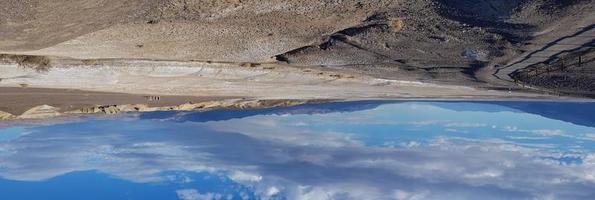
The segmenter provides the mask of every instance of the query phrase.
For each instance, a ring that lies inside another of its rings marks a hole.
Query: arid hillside
[[[142,95],[162,94],[188,96],[248,96],[252,98],[279,98],[285,95],[293,99],[415,97],[458,98],[475,96],[488,97],[535,97],[541,95],[589,95],[593,90],[594,76],[585,76],[575,70],[562,71],[537,77],[519,76],[522,72],[540,67],[551,68],[557,59],[591,51],[595,34],[595,0],[294,0],[241,1],[236,0],[4,0],[0,10],[0,87],[16,87],[70,89],[103,92],[117,92]],[[485,91],[469,93],[458,89],[457,85]],[[452,86],[453,93],[436,93],[443,86]],[[591,59],[586,59],[580,66],[592,66]],[[564,77],[562,82],[554,77]],[[515,92],[535,93],[530,95]]]
[[[84,59],[99,58],[157,59],[166,60],[200,60],[242,62],[267,62],[275,59],[301,65],[400,64],[423,67],[438,66],[454,66],[475,61],[490,61],[500,57],[512,56],[522,50],[525,43],[539,35],[551,33],[558,34],[573,30],[556,29],[557,26],[579,26],[593,22],[593,0],[432,0],[412,0],[404,1],[382,0],[343,0],[305,1],[269,0],[265,1],[211,0],[128,0],[81,0],[77,1],[61,0],[48,1],[38,0],[8,0],[0,9],[0,51],[7,53],[58,56]]]

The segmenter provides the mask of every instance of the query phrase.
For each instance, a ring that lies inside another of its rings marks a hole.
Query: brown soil
[[[59,108],[61,112],[76,110],[88,107],[93,107],[99,105],[143,104],[146,104],[152,107],[163,106],[175,106],[190,102],[199,102],[221,100],[235,98],[233,97],[205,97],[183,96],[171,96],[137,95],[117,93],[94,92],[77,90],[57,89],[33,88],[12,88],[0,87],[0,110],[15,115],[19,115],[33,107],[41,105],[48,105]]]

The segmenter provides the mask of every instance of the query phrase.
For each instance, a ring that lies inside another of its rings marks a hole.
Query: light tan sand
[[[458,98],[481,99],[504,98],[539,98],[543,99],[560,98],[543,94],[488,90],[464,86],[442,85],[410,81],[387,80],[348,72],[298,68],[274,64],[254,65],[242,65],[218,63],[155,61],[111,61],[92,65],[56,65],[44,73],[14,65],[0,65],[0,102],[0,110],[17,115],[34,106],[47,105],[59,108],[62,113],[100,105],[104,106],[132,104],[142,104],[149,107],[176,106],[189,102],[199,102],[234,99],[279,100],[353,99],[422,98]]]

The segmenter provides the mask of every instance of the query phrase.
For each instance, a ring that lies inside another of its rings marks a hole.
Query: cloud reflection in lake
[[[92,180],[101,180],[105,183],[124,182],[119,189],[125,188],[130,194],[127,198],[146,199],[139,191],[153,187],[152,191],[162,191],[164,195],[157,199],[239,199],[243,198],[282,199],[591,199],[595,196],[595,130],[581,112],[595,108],[593,103],[541,103],[540,109],[559,109],[567,118],[552,117],[551,110],[544,113],[524,110],[531,103],[521,102],[406,102],[363,101],[300,106],[287,108],[198,112],[167,112],[123,115],[113,119],[95,119],[38,126],[14,126],[0,130],[0,199],[12,199],[22,197],[17,191],[33,187],[41,187],[69,177],[79,177],[58,186],[70,187],[74,184],[86,184],[92,188],[102,186]],[[579,113],[572,117],[572,111],[564,108],[582,106]]]

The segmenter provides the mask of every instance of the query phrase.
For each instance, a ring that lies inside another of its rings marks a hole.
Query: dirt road
[[[595,24],[590,25],[576,28],[578,30],[570,35],[568,35],[557,39],[551,42],[545,44],[540,48],[523,54],[516,59],[512,60],[509,64],[500,68],[496,68],[496,71],[493,75],[499,79],[507,81],[514,81],[510,75],[517,70],[526,68],[549,60],[556,59],[558,55],[580,49],[586,47],[595,47]]]

